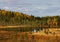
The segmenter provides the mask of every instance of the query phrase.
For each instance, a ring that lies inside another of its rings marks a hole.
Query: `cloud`
[[[20,11],[24,13],[31,14],[35,15],[36,17],[36,15],[39,16],[52,15],[57,15],[58,14],[59,16],[60,10],[60,0],[0,0],[0,4],[1,2],[0,6],[2,6],[0,8],[7,9],[8,10],[19,11],[20,13]]]
[[[9,8],[10,7],[6,7],[6,6],[2,9],[8,10]]]

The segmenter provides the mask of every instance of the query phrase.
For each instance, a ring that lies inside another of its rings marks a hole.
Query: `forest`
[[[25,25],[29,26],[27,25],[34,26],[49,26],[53,27],[54,26],[59,26],[60,24],[60,16],[47,16],[41,17],[30,15],[25,14],[20,12],[11,11],[5,10],[0,9],[0,25],[3,26],[9,26],[13,25],[11,26],[20,25]]]

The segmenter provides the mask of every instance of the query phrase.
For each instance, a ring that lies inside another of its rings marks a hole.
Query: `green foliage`
[[[45,25],[50,26],[52,25],[50,23],[46,23],[49,21],[49,18],[51,22],[52,20],[54,23],[54,18],[58,24],[57,23],[58,27],[60,24],[59,20],[60,22],[60,16],[52,16],[40,17],[36,17],[32,15],[30,16],[26,14],[24,14],[20,12],[21,13],[12,11],[1,10],[0,8],[0,25],[24,25],[37,26],[35,25],[40,26],[47,26]],[[52,24],[53,27],[55,24]]]

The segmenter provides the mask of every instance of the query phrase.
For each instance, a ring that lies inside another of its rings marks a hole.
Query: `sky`
[[[40,17],[43,16],[53,16],[60,15],[60,0],[0,0],[0,8],[3,9],[8,10],[21,12],[29,15],[40,16]]]

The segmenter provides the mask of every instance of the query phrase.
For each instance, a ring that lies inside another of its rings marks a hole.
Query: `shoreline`
[[[52,27],[44,26],[37,26],[25,25],[19,25],[17,26],[0,26],[0,28],[19,28],[17,27],[22,28],[47,28],[45,29],[50,28],[60,28],[60,27],[55,27],[57,26]]]

